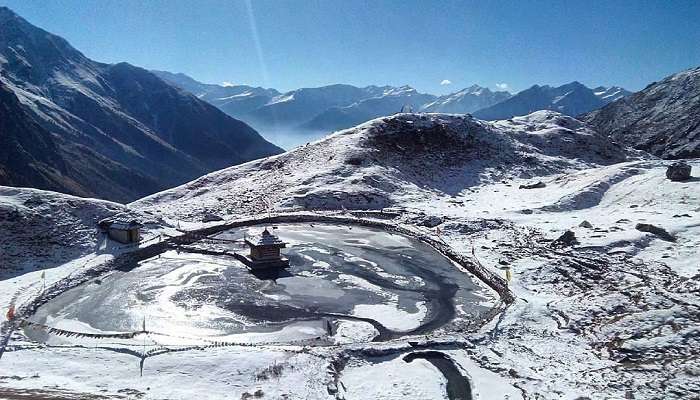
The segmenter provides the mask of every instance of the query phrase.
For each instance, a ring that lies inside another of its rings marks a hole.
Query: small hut
[[[250,248],[250,255],[241,255],[240,260],[250,268],[253,269],[276,268],[285,268],[289,266],[289,260],[281,255],[281,249],[286,247],[286,243],[282,241],[279,237],[271,233],[265,228],[260,237],[252,239],[246,237],[245,242]]]
[[[102,230],[107,233],[108,237],[111,239],[124,244],[137,243],[141,241],[140,230],[143,225],[134,219],[107,218],[99,222],[99,225]]]

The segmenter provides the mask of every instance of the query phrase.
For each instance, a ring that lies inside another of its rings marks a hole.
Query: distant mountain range
[[[602,108],[581,116],[580,119],[587,122],[600,132],[610,136],[614,139],[635,148],[647,151],[660,157],[672,159],[700,157],[700,66],[670,76],[649,85],[643,90],[628,97],[622,98]]]
[[[416,112],[422,104],[436,100],[436,96],[419,93],[411,87],[369,86],[362,88],[344,84],[338,84],[314,88],[303,88],[283,93],[276,90],[252,87],[244,85],[217,85],[201,83],[181,73],[176,74],[164,71],[152,71],[164,80],[194,94],[199,98],[211,103],[230,115],[245,121],[260,130],[284,128],[289,131],[300,130],[327,131],[351,127],[372,118],[397,113],[404,105],[411,105]]]
[[[539,110],[552,110],[573,116],[599,108],[622,97],[629,95],[629,91],[619,87],[598,87],[591,89],[580,83],[574,82],[557,87],[536,85],[515,95],[505,91],[495,91],[476,85],[443,96],[421,93],[409,86],[396,87],[388,86],[369,86],[361,88],[342,84],[313,88],[305,88],[283,93],[276,90],[242,85],[227,86],[201,83],[184,74],[161,71],[152,71],[163,79],[192,93],[218,107],[225,112],[250,124],[262,132],[282,128],[288,132],[300,132],[319,131],[319,136],[330,131],[352,127],[373,118],[395,114],[408,105],[414,112],[469,113],[486,120],[504,119],[527,114]]]
[[[473,85],[460,91],[450,94],[438,97],[435,101],[425,104],[421,107],[421,111],[430,112],[457,113],[472,113],[479,110],[499,103],[512,97],[512,94],[506,91],[499,91],[495,92],[477,85]]]
[[[531,113],[540,110],[550,110],[559,112],[567,115],[574,116],[594,110],[620,98],[629,95],[630,91],[617,87],[606,88],[602,87],[591,89],[577,81],[557,87],[535,85],[501,102],[474,112],[474,116],[481,119],[490,120],[506,119]]]
[[[0,137],[0,185],[23,185],[125,202],[190,180],[211,171],[280,152],[279,148],[264,140],[255,130],[187,92],[167,83],[148,71],[125,63],[105,64],[90,60],[63,39],[34,26],[5,7],[0,7],[0,107],[3,111]]]

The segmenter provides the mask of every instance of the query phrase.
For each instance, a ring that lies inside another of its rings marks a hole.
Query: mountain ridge
[[[7,8],[0,8],[0,84],[16,96],[24,118],[28,118],[42,128],[41,136],[55,143],[56,160],[64,159],[69,168],[52,170],[56,175],[52,182],[63,187],[50,186],[67,193],[124,201],[132,200],[189,180],[213,170],[280,152],[279,148],[267,142],[246,124],[232,118],[213,106],[178,88],[172,86],[148,71],[126,63],[106,64],[89,59],[63,39],[31,24]],[[7,182],[16,181],[10,175],[22,176],[22,171],[6,169]],[[47,182],[40,179],[36,186],[46,187]],[[24,179],[25,184],[34,185]]]
[[[244,85],[227,86],[201,83],[186,75],[160,71],[154,71],[161,77],[194,93],[228,113],[249,123],[261,131],[283,128],[289,132],[302,131],[328,132],[348,128],[372,119],[400,112],[404,106],[411,106],[412,111],[462,114],[471,113],[482,119],[496,120],[529,113],[543,109],[547,109],[574,116],[602,106],[630,94],[627,90],[618,86],[607,87],[599,86],[592,89],[576,81],[558,87],[534,85],[530,88],[515,94],[505,91],[492,91],[476,84],[442,96],[422,93],[407,85],[399,87],[387,86],[374,86],[358,87],[350,85],[338,84],[312,88],[302,88],[282,93],[272,89],[255,88]],[[225,91],[233,93],[235,98],[215,98],[210,94]],[[513,106],[511,112],[500,110],[509,100]],[[342,87],[343,96],[335,96],[332,91]],[[249,106],[255,98],[254,108],[240,106],[245,100]],[[243,93],[250,93],[247,97]]]
[[[609,104],[602,108],[580,116],[581,119],[587,122],[600,132],[632,147],[647,151],[660,157],[672,159],[700,157],[700,67],[695,67],[669,76],[628,97],[623,98]]]
[[[473,114],[479,118],[489,120],[507,119],[516,116],[525,115],[538,110],[550,110],[560,112],[567,115],[574,116],[599,108],[621,96],[628,95],[628,91],[618,87],[605,88],[601,87],[591,89],[577,81],[555,87],[544,85],[534,85],[501,102],[489,107],[477,111]]]
[[[197,221],[208,213],[225,213],[232,208],[242,215],[251,210],[268,208],[313,210],[318,209],[378,209],[394,206],[410,207],[410,202],[414,195],[405,191],[421,192],[426,196],[453,196],[456,192],[485,182],[522,179],[582,169],[592,165],[607,165],[639,157],[637,153],[611,141],[574,118],[550,111],[540,111],[511,121],[480,121],[468,115],[442,114],[401,114],[375,119],[281,154],[214,172],[183,185],[138,200],[130,205],[145,210],[160,210],[182,220]],[[249,194],[253,187],[257,187],[254,198]],[[224,199],[222,192],[230,193]]]

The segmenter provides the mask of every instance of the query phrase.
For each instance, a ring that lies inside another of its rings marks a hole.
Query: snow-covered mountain
[[[632,94],[632,92],[618,86],[614,86],[608,87],[600,86],[593,89],[594,94],[606,103],[606,104],[615,101]]]
[[[511,97],[510,93],[506,91],[493,92],[487,88],[475,85],[456,92],[440,96],[420,92],[409,86],[369,86],[361,88],[350,85],[333,85],[315,88],[304,88],[283,93],[270,89],[240,85],[222,85],[202,83],[182,73],[172,73],[164,71],[151,71],[163,79],[194,94],[198,97],[218,107],[229,114],[261,129],[272,126],[284,127],[290,130],[332,131],[351,127],[371,119],[396,113],[406,106],[414,111],[452,113],[470,113],[498,103]]]
[[[618,86],[589,88],[577,82],[555,87],[536,85],[515,95],[505,91],[495,91],[476,85],[443,96],[421,93],[409,86],[369,86],[362,88],[342,84],[313,88],[304,88],[283,93],[270,89],[240,85],[227,86],[201,83],[186,75],[154,70],[161,78],[192,93],[229,114],[244,121],[270,137],[299,135],[300,141],[290,141],[296,144],[307,141],[309,137],[318,138],[332,131],[348,128],[377,117],[392,115],[409,106],[413,111],[447,113],[474,113],[477,117],[488,120],[503,119],[540,110],[550,110],[573,116],[596,109],[630,94],[630,92]]]
[[[410,105],[417,111],[425,101],[433,100],[435,96],[418,93],[415,89],[409,87],[375,86],[359,87],[343,84],[331,85],[313,88],[302,88],[283,93],[276,90],[242,85],[222,85],[201,83],[184,74],[161,71],[152,71],[163,79],[194,94],[198,97],[216,106],[228,114],[241,119],[259,129],[282,128],[292,131],[301,130],[332,130],[350,127],[374,118],[399,112],[404,105]],[[371,99],[369,103],[362,103]]]
[[[275,90],[243,85],[221,85],[201,83],[182,73],[171,73],[163,71],[152,71],[168,82],[192,93],[199,98],[212,104],[228,114],[246,122],[266,136],[280,143],[295,145],[318,138],[332,131],[351,127],[374,118],[399,112],[406,106],[417,111],[426,103],[434,101],[436,96],[420,93],[411,87],[375,86],[358,87],[345,84],[338,84],[312,88],[303,88],[281,93]]]
[[[623,161],[631,155],[629,151],[593,131],[576,119],[549,111],[543,111],[509,121],[483,122],[468,116],[436,114],[401,114],[374,120],[272,158],[251,162],[210,174],[182,186],[147,197],[133,204],[144,210],[157,210],[181,219],[196,220],[206,212],[223,213],[233,208],[241,213],[258,208],[264,198],[272,207],[313,209],[344,208],[351,209],[372,209],[399,205],[408,206],[416,191],[430,197],[436,193],[450,194],[470,186],[507,179],[532,177]],[[252,187],[256,187],[254,199],[250,195]]]
[[[394,114],[402,110],[410,109],[416,111],[427,102],[432,102],[436,97],[432,95],[420,93],[415,89],[409,86],[400,87],[383,87],[381,93],[376,92],[370,93],[371,97],[360,100],[349,105],[332,107],[317,115],[311,120],[302,125],[303,129],[326,131],[332,131],[351,127],[375,118]]]
[[[199,98],[217,107],[226,113],[238,119],[243,118],[249,113],[263,106],[281,93],[276,90],[244,85],[226,85],[208,84],[197,81],[185,74],[153,70],[152,72],[167,82],[183,89],[193,94]]]
[[[506,100],[513,95],[506,91],[499,91],[493,92],[487,88],[475,85],[469,87],[454,93],[449,94],[438,97],[435,101],[424,104],[419,110],[429,112],[454,113],[471,113],[481,109],[486,108]]]
[[[503,91],[493,92],[476,84],[460,91],[439,97],[429,94],[421,93],[409,86],[383,88],[383,93],[377,93],[372,97],[358,101],[350,105],[330,108],[303,125],[303,129],[330,131],[351,127],[374,118],[391,115],[407,108],[417,112],[459,113],[464,114],[498,103],[511,97],[510,93]]]
[[[469,113],[492,105],[511,97],[510,93],[503,91],[493,92],[486,88],[475,85],[451,94],[440,96],[419,92],[410,86],[369,86],[360,88],[350,85],[341,84],[312,88],[303,88],[283,93],[270,89],[240,85],[219,85],[202,83],[182,73],[172,73],[164,71],[152,71],[167,82],[189,91],[198,97],[216,106],[228,114],[244,121],[263,133],[281,131],[288,135],[300,134],[307,140],[308,132],[316,132],[312,137],[320,137],[328,132],[351,127],[374,118],[391,115],[409,107],[412,111],[455,113]]]
[[[362,88],[344,84],[336,84],[314,88],[303,88],[287,92],[274,97],[267,103],[248,114],[245,120],[255,126],[269,126],[298,127],[312,120],[313,118],[331,108],[350,105],[356,102],[382,94],[389,88],[385,87],[370,86]]]
[[[211,105],[165,82],[146,70],[124,63],[109,65],[90,60],[63,39],[34,26],[5,7],[0,7],[0,82],[3,106],[12,114],[9,130],[1,132],[4,140],[14,143],[9,157],[2,161],[2,182],[58,190],[74,194],[126,201],[181,183],[213,170],[280,152],[279,148],[265,141],[249,126],[226,115]],[[22,137],[27,129],[38,140],[28,140]]]
[[[591,89],[577,81],[557,87],[535,85],[530,88],[520,92],[508,99],[489,107],[479,110],[474,113],[476,117],[488,120],[506,119],[515,116],[525,115],[538,110],[551,110],[574,116],[597,109],[627,93],[624,89],[615,87],[609,88],[599,87],[595,89]]]
[[[600,132],[626,144],[664,158],[689,158],[700,157],[700,66],[667,77],[661,81],[649,85],[645,89],[630,96],[618,100],[600,109],[587,114],[581,117]]]

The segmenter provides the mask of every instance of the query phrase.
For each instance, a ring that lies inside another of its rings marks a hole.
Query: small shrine
[[[241,255],[239,259],[251,269],[280,268],[285,268],[289,266],[289,260],[281,255],[281,249],[286,247],[286,243],[282,241],[279,237],[273,234],[265,227],[260,237],[254,238],[245,237],[244,241],[250,247],[250,251],[249,255]]]

